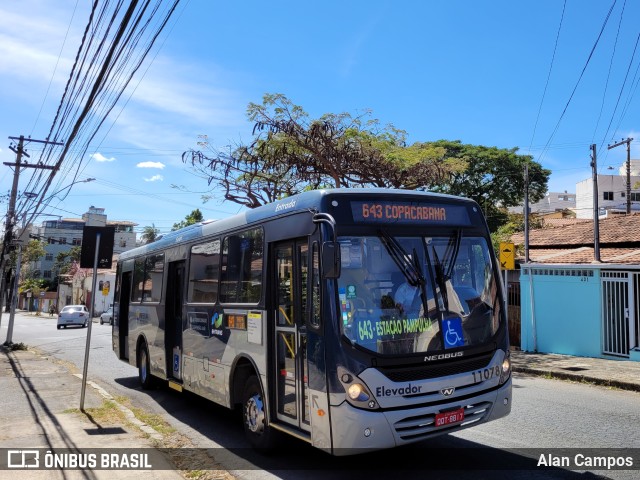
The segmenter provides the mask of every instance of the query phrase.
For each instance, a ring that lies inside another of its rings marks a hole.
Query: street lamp
[[[12,340],[13,328],[18,295],[18,287],[22,256],[22,242],[18,242],[18,251],[16,263],[16,272],[14,275],[14,280],[11,298],[10,314],[7,335],[4,345],[12,345]],[[45,200],[48,201],[61,192],[70,188],[77,183],[87,183],[95,180],[95,178],[89,178],[73,182],[69,185],[48,196]],[[40,215],[47,215],[37,212],[44,200],[40,200],[31,213],[30,220]],[[25,211],[22,218],[23,222],[23,232],[26,228],[27,222],[27,217],[30,211]],[[0,306],[2,305],[4,292],[0,293]],[[2,313],[0,307],[0,320]],[[4,268],[2,268],[3,277],[4,275]]]

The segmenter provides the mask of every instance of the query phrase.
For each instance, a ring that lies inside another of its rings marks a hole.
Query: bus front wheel
[[[146,344],[143,343],[139,351],[138,365],[139,375],[139,380],[141,385],[143,389],[151,389],[153,385],[153,380],[150,372],[149,363],[150,365],[148,350]]]
[[[269,427],[266,416],[266,407],[264,401],[264,395],[259,381],[257,376],[250,376],[246,382],[243,395],[243,422],[245,433],[249,441],[253,447],[259,450],[267,450],[274,447],[274,431]]]

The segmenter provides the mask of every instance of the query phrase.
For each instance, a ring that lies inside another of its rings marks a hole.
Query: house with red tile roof
[[[594,245],[594,222],[590,220],[575,219],[577,222],[541,229],[531,230],[529,234],[529,257],[531,262],[540,263],[547,263],[588,264],[594,262],[595,258]],[[599,235],[600,259],[603,263],[640,265],[640,213],[628,215],[617,215],[599,220]],[[519,246],[524,246],[524,233],[517,233],[512,238],[512,242]]]
[[[529,231],[529,262],[525,263],[522,254],[518,260],[520,274],[519,278],[521,329],[521,349],[531,351],[640,361],[640,214],[610,216],[599,221],[599,244],[600,262],[596,261],[594,246],[594,225],[591,221]],[[523,252],[524,234],[512,236],[512,240]]]

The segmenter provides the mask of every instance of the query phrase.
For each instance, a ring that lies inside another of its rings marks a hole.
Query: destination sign
[[[352,201],[351,206],[354,223],[409,223],[453,225],[471,225],[467,207],[462,205],[453,205],[418,202],[386,201]]]

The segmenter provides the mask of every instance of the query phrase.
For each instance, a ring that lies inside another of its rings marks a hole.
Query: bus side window
[[[203,244],[196,245],[191,248],[190,272],[189,277],[188,302],[192,303],[216,303],[218,295],[218,277],[220,262],[220,253],[221,243],[219,238]]]
[[[263,232],[258,228],[228,236],[224,239],[222,247],[222,257],[220,287],[220,302],[225,303],[259,303],[261,297],[263,260]]]
[[[143,258],[136,259],[134,264],[133,283],[131,291],[131,302],[135,302],[137,303],[142,301],[142,299],[144,288],[144,275],[145,259]]]

